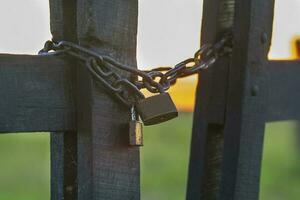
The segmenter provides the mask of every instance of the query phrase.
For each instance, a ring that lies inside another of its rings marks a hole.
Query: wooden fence
[[[234,45],[232,56],[220,59],[212,68],[201,74],[201,82],[198,88],[191,151],[187,196],[189,200],[209,199],[248,200],[258,198],[260,171],[265,123],[271,121],[277,121],[291,119],[299,119],[300,80],[297,76],[300,72],[299,61],[268,61],[267,56],[269,50],[272,28],[274,0],[204,0],[204,13],[202,29],[202,43],[214,43],[225,30],[232,29],[234,37]],[[51,200],[69,199],[88,200],[96,199],[111,200],[140,200],[140,168],[139,147],[128,147],[128,136],[126,125],[129,119],[129,111],[111,98],[99,84],[95,83],[81,63],[64,56],[34,56],[1,54],[0,59],[0,133],[29,132],[51,132]],[[138,0],[50,0],[51,28],[54,41],[68,40],[88,47],[100,53],[109,55],[122,63],[136,67],[136,44],[138,9]]]

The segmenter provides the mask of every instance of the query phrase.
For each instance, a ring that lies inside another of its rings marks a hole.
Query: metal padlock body
[[[143,146],[143,123],[139,121],[133,120],[134,121],[130,121],[129,126],[129,144],[132,146]]]
[[[137,102],[136,107],[137,111],[145,125],[152,125],[164,122],[172,119],[177,117],[178,116],[178,112],[176,107],[169,94],[167,93],[161,93],[161,94],[149,97],[141,100]]]

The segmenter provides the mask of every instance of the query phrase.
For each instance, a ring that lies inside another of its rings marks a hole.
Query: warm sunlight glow
[[[185,112],[192,112],[194,108],[195,101],[195,97],[197,82],[197,78],[195,77],[192,79],[186,80],[184,79],[178,80],[176,85],[170,89],[170,93],[176,105],[180,111]]]

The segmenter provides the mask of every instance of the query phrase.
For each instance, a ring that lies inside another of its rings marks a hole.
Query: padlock
[[[139,100],[136,104],[136,107],[137,111],[145,125],[152,125],[161,123],[172,119],[177,117],[178,116],[178,112],[176,107],[169,94],[167,93],[160,93],[159,95],[151,96],[151,97]]]
[[[132,107],[131,110],[131,120],[129,123],[129,142],[130,146],[143,146],[143,124],[139,119],[139,115],[138,117],[134,107]]]

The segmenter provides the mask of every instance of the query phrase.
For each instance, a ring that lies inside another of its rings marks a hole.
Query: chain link
[[[94,78],[99,81],[119,99],[123,103],[130,108],[137,100],[146,98],[140,90],[145,89],[152,93],[162,93],[167,91],[170,87],[176,83],[177,79],[193,75],[212,66],[218,59],[220,57],[230,53],[232,48],[231,34],[225,34],[223,38],[213,45],[204,45],[195,53],[193,58],[189,58],[179,63],[172,68],[168,67],[161,67],[146,71],[139,70],[122,64],[110,57],[109,56],[101,55],[91,50],[70,42],[65,41],[61,41],[57,43],[52,41],[47,41],[44,46],[44,47],[39,53],[40,55],[59,54],[66,54],[76,58],[85,62],[85,65]],[[131,75],[129,79],[118,74],[116,69],[128,72]]]

